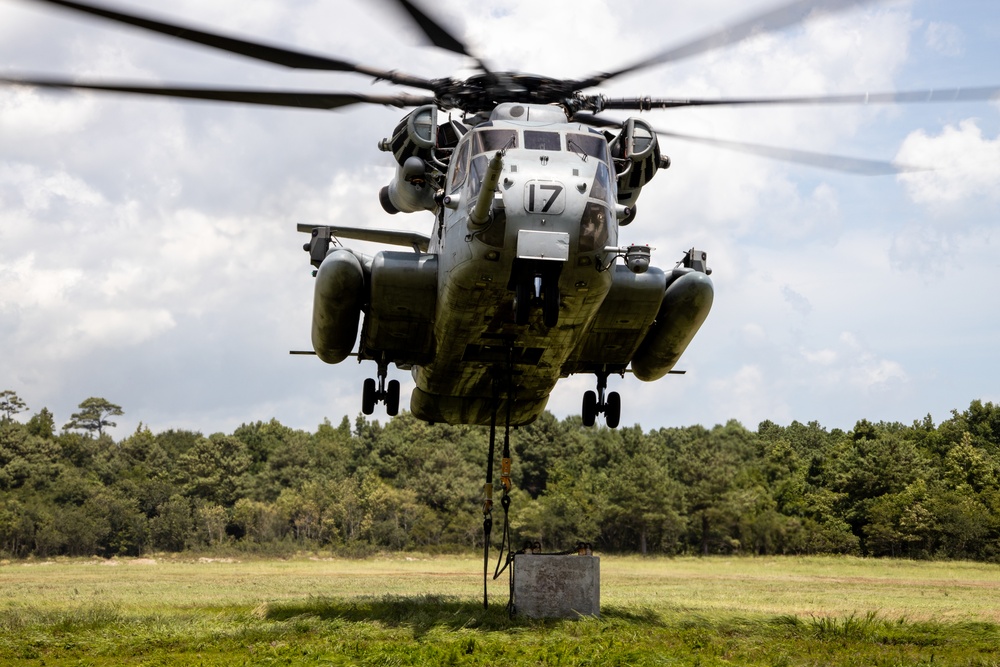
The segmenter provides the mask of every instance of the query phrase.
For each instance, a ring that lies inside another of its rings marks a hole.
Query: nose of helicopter
[[[567,261],[574,254],[601,251],[616,234],[610,222],[613,212],[609,198],[613,193],[608,170],[604,163],[593,158],[586,160],[575,154],[537,155],[530,151],[519,151],[518,155],[511,155],[508,172],[501,182],[501,190],[508,220],[517,228],[517,257],[528,259],[547,259]]]

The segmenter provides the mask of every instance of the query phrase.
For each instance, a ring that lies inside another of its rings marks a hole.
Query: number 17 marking
[[[526,209],[532,213],[561,213],[564,207],[561,202],[560,196],[564,190],[564,186],[557,183],[542,183],[535,181],[528,182],[528,199]],[[557,202],[560,206],[556,207]]]

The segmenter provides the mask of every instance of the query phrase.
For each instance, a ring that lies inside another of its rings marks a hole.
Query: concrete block
[[[600,616],[600,557],[575,555],[558,556],[523,554],[517,554],[514,559],[513,568],[515,614],[534,618],[576,618],[580,616]]]

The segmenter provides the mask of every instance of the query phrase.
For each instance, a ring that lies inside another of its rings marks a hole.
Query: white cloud
[[[27,213],[35,214],[49,210],[54,201],[60,200],[73,207],[94,207],[105,203],[102,196],[81,179],[61,169],[44,171],[33,165],[10,163],[0,164],[0,188],[16,191],[22,201]]]
[[[961,29],[953,23],[937,22],[932,21],[927,24],[924,35],[926,45],[935,52],[948,57],[960,57],[964,52],[964,35]]]
[[[865,346],[853,332],[845,331],[839,335],[840,350],[837,356],[840,362],[835,370],[825,377],[829,383],[846,383],[865,393],[885,391],[909,379],[901,364],[891,359],[881,358]]]
[[[35,90],[22,87],[0,89],[0,132],[5,136],[5,141],[11,141],[17,146],[28,140],[36,140],[40,137],[51,137],[78,131],[85,127],[94,114],[95,106],[92,99],[84,97],[65,97],[54,101]]]
[[[750,428],[754,428],[760,420],[760,415],[773,415],[774,421],[787,421],[791,414],[790,407],[783,401],[781,393],[773,391],[775,382],[763,369],[755,365],[744,365],[731,375],[708,383],[713,394],[721,404],[725,405],[729,415]]]
[[[27,310],[40,308],[44,309],[59,308],[66,304],[68,291],[80,283],[84,276],[84,272],[74,267],[59,269],[44,268],[37,265],[36,255],[32,253],[15,259],[10,264],[0,263],[0,308],[14,308]]]
[[[838,355],[836,351],[831,349],[823,349],[815,351],[802,350],[801,354],[808,362],[824,366],[829,366],[835,363],[838,359]]]
[[[995,139],[985,138],[976,119],[965,119],[956,126],[948,124],[936,137],[923,130],[918,130],[907,136],[896,157],[898,163],[920,166],[929,166],[929,170],[901,174],[898,178],[904,185],[911,199],[920,204],[947,204],[979,197],[997,199],[1000,195],[1000,136]]]
[[[132,308],[127,310],[117,309],[94,309],[82,313],[77,324],[71,328],[70,339],[80,335],[84,347],[95,345],[103,347],[113,347],[121,345],[133,346],[149,341],[157,335],[177,325],[170,313],[163,309],[150,309]]]
[[[854,379],[854,384],[864,391],[889,391],[895,384],[907,381],[908,377],[905,371],[899,363],[885,359],[877,359],[867,356],[861,360],[861,372]]]
[[[925,281],[933,279],[933,274],[929,271],[940,271],[959,264],[961,248],[966,245],[955,232],[960,230],[947,229],[948,221],[941,223],[924,223],[912,222],[901,227],[893,236],[889,251],[894,267],[899,269],[920,272]]]

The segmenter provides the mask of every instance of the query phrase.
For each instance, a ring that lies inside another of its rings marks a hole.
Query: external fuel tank
[[[352,251],[344,249],[338,249],[329,253],[320,265],[316,276],[312,325],[312,343],[317,356],[326,363],[335,364],[347,358],[353,350],[357,337],[361,310],[365,296],[365,284],[364,273],[361,263]]]
[[[666,375],[674,366],[707,317],[714,299],[714,289],[711,279],[705,273],[688,269],[680,269],[681,274],[668,284],[654,325],[632,359],[631,367],[636,377],[644,381],[654,381]]]

